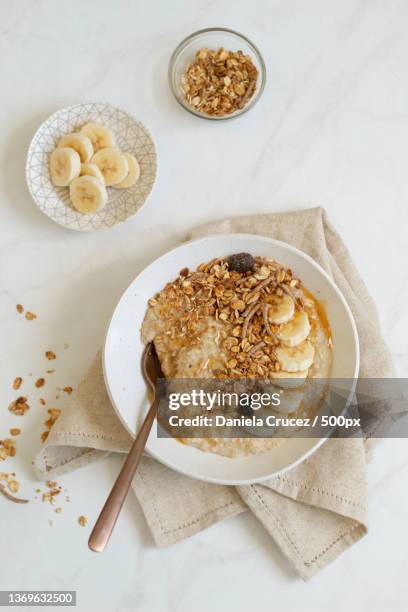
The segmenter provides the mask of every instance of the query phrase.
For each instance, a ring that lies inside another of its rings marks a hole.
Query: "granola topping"
[[[182,87],[188,104],[198,111],[214,116],[222,116],[233,113],[246,105],[255,92],[258,75],[258,71],[249,55],[245,55],[242,51],[229,51],[222,48],[215,50],[204,48],[197,51],[194,61],[187,68],[181,79]]]
[[[298,311],[303,309],[300,280],[294,276],[292,270],[271,259],[240,254],[236,267],[240,264],[242,271],[230,268],[231,258],[217,258],[202,264],[196,270],[180,276],[174,281],[167,284],[163,290],[148,302],[156,310],[157,316],[167,321],[167,331],[155,337],[155,345],[161,346],[177,339],[185,345],[193,346],[198,344],[203,334],[203,321],[209,317],[220,323],[218,343],[220,349],[225,355],[224,364],[218,364],[217,369],[212,371],[212,375],[219,378],[260,377],[279,371],[280,366],[274,350],[280,344],[277,335],[280,327],[269,322],[268,311],[272,297],[276,293],[289,293],[296,296]],[[211,362],[206,367],[211,370]],[[250,262],[253,268],[247,268]]]

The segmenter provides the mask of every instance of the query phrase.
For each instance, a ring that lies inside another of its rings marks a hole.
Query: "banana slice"
[[[272,384],[284,389],[289,388],[295,388],[303,385],[308,375],[308,369],[303,371],[291,372],[281,371],[277,372],[273,372],[269,375],[273,380]]]
[[[307,341],[305,341],[296,347],[278,347],[275,349],[275,353],[282,370],[289,372],[301,372],[310,368],[313,363],[315,350],[312,344]]]
[[[92,176],[98,179],[102,184],[103,185],[105,185],[104,177],[96,164],[90,163],[82,163],[81,166],[80,172],[80,176]]]
[[[273,406],[272,410],[280,415],[285,415],[290,414],[298,410],[303,399],[303,391],[298,390],[286,389],[280,392],[280,402],[278,406]]]
[[[80,131],[80,133],[88,137],[91,141],[95,152],[103,148],[112,147],[116,147],[115,139],[112,131],[107,126],[92,122],[85,124]]]
[[[112,186],[122,182],[127,177],[129,170],[129,164],[127,158],[118,150],[115,148],[110,147],[101,149],[92,157],[92,163],[96,164],[103,175],[107,186]]]
[[[50,160],[49,164],[52,183],[56,186],[64,187],[69,185],[72,180],[79,176],[80,173],[81,163],[79,154],[73,148],[56,148],[50,156]]]
[[[83,134],[75,133],[71,133],[62,137],[59,142],[58,147],[69,147],[77,151],[80,156],[82,164],[88,162],[91,158],[93,154],[93,148],[91,140]]]
[[[138,180],[140,176],[140,167],[138,162],[136,158],[132,155],[128,153],[123,153],[127,160],[129,165],[129,170],[128,174],[125,179],[121,182],[114,185],[116,189],[117,188],[122,189],[132,187]]]
[[[272,294],[268,299],[268,303],[270,304],[268,312],[268,319],[271,324],[278,325],[286,323],[292,319],[294,315],[295,310],[295,306],[294,301],[289,295],[285,294],[281,296],[275,295],[277,294]]]
[[[285,346],[292,347],[298,346],[300,344],[308,337],[311,329],[308,316],[305,311],[297,311],[292,320],[285,324],[278,332],[278,337]]]
[[[71,201],[76,210],[85,214],[93,214],[104,208],[108,199],[106,188],[98,179],[92,176],[81,176],[72,181],[70,185],[70,195]]]

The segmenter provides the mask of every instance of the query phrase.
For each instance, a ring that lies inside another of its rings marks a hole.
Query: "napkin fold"
[[[293,469],[262,484],[235,487],[210,484],[195,480],[174,472],[148,456],[143,457],[133,482],[133,489],[139,501],[156,544],[166,546],[190,536],[220,520],[249,510],[257,517],[303,579],[307,580],[363,536],[367,530],[366,445],[361,438],[330,439],[308,459]],[[382,338],[376,309],[340,237],[330,224],[322,207],[293,212],[239,217],[207,225],[194,231],[190,239],[208,235],[238,232],[257,234],[285,241],[309,254],[328,272],[344,295],[353,313],[359,334],[361,358],[360,377],[393,377],[392,357]],[[41,479],[50,479],[106,456],[111,452],[127,452],[132,440],[118,420],[107,396],[103,378],[100,353],[98,353],[88,372],[73,395],[70,407],[63,412],[55,424],[35,461],[36,472]]]

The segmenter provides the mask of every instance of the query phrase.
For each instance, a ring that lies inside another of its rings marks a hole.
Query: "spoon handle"
[[[108,542],[126,497],[145,447],[152,425],[156,416],[158,402],[156,396],[151,405],[141,427],[111,491],[96,522],[88,541],[88,545],[90,549],[96,552],[102,552]]]

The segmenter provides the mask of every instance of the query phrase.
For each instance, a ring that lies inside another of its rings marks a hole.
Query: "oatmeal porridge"
[[[224,258],[217,258],[200,265],[193,271],[183,269],[175,280],[171,281],[156,295],[150,299],[142,327],[142,338],[145,343],[153,341],[165,376],[170,379],[266,379],[281,389],[283,401],[279,408],[279,414],[311,414],[317,410],[316,402],[307,404],[303,390],[308,379],[328,379],[331,366],[331,335],[330,326],[322,306],[295,275],[291,269],[272,259],[242,253]],[[266,451],[281,443],[282,439],[255,437],[239,438],[217,437],[185,438],[181,441],[205,451],[235,457]]]

